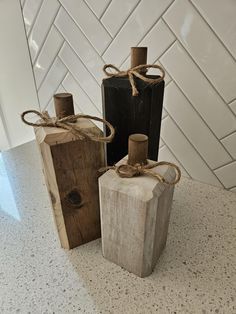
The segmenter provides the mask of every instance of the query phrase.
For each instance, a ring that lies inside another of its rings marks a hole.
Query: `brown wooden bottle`
[[[99,206],[98,183],[98,169],[105,165],[105,161],[104,144],[86,139],[82,140],[78,140],[72,133],[62,129],[43,127],[37,127],[35,130],[36,138],[39,145],[42,157],[44,173],[53,208],[55,220],[62,247],[69,249],[93,240],[100,237],[100,219]],[[62,118],[74,114],[73,100],[71,94],[63,93],[54,96],[56,114],[58,118]],[[89,133],[94,135],[101,136],[102,132],[97,126],[87,119],[79,119],[76,123],[81,129],[88,129]]]
[[[149,138],[148,159],[157,160],[158,156],[158,150],[160,134],[161,121],[163,102],[164,84],[165,86],[164,80],[157,84],[150,84],[138,78],[135,78],[135,83],[139,92],[139,96],[132,96],[131,86],[128,77],[113,77],[104,79],[102,85],[103,107],[103,117],[107,120],[115,127],[116,131],[115,137],[112,143],[107,146],[107,160],[108,164],[113,164],[121,159],[128,151],[128,136],[135,133],[141,133],[147,135]],[[131,50],[131,68],[142,64],[146,64],[147,60],[147,47],[133,47]],[[148,75],[143,72],[141,74],[154,79],[158,78],[160,76]]]

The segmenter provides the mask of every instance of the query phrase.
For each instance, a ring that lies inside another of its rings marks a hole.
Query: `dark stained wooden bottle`
[[[110,166],[123,158],[128,152],[128,141],[129,135],[136,133],[141,133],[147,135],[149,139],[148,148],[148,159],[157,160],[158,156],[158,151],[163,103],[164,86],[165,86],[164,80],[157,84],[150,84],[138,78],[135,78],[135,83],[139,92],[139,96],[132,96],[132,89],[128,77],[111,77],[103,80],[102,86],[103,108],[103,117],[113,125],[116,131],[116,134],[113,142],[107,145],[107,162]],[[135,47],[131,49],[131,67],[137,66],[142,64],[146,64],[147,54],[147,47]],[[141,74],[149,78],[157,79],[160,76],[148,75],[142,72]]]

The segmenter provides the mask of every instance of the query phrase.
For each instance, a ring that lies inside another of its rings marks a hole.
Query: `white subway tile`
[[[233,112],[236,114],[236,100],[234,101],[229,105]]]
[[[45,39],[53,21],[58,10],[59,6],[59,4],[57,0],[51,0],[49,1],[44,1],[41,7],[38,15],[36,19],[31,32],[29,36],[29,45],[31,56],[31,57],[33,64],[39,51]]]
[[[49,102],[45,109],[51,117],[55,117],[56,116],[54,104],[54,99],[52,98]],[[60,85],[56,91],[55,90],[54,94],[60,93],[64,93],[67,91],[63,88],[64,87]]]
[[[232,0],[224,0],[226,1],[218,0],[214,0],[214,2],[211,0],[192,0],[192,1],[204,18],[212,28],[226,46],[231,52],[236,59],[236,21],[235,17],[236,7],[236,1]]]
[[[42,2],[42,0],[26,0],[24,4],[23,13],[24,22],[27,35],[28,35],[30,31],[37,14]]]
[[[230,188],[235,186],[236,184],[236,161],[232,163],[224,166],[214,171],[217,176],[223,184],[224,184],[225,188]]]
[[[164,108],[163,107],[162,114],[162,118],[163,120],[166,116],[167,117],[168,114]],[[164,104],[163,103],[163,105],[164,105]]]
[[[163,145],[164,147],[164,143],[162,139],[160,137],[159,143],[159,147],[160,149]]]
[[[59,54],[60,57],[76,80],[78,81],[79,85],[83,88],[86,93],[97,107],[99,107],[101,103],[101,92],[100,87],[96,81],[91,75],[87,69],[78,57],[74,52],[69,46],[67,43],[65,43]]]
[[[100,18],[103,13],[111,0],[85,0],[88,5],[98,18]]]
[[[186,171],[179,162],[169,149],[168,149],[166,145],[165,145],[159,149],[159,153],[158,160],[160,161],[164,161],[171,162],[175,164],[180,168],[182,176],[187,177],[189,177],[188,173]]]
[[[147,46],[148,48],[148,58],[147,62],[152,64],[156,61],[175,40],[176,38],[163,21],[163,20],[160,19],[155,25],[147,34],[144,38],[140,43],[139,46]]]
[[[164,80],[166,85],[171,81],[171,78],[169,74],[165,68],[160,62],[159,60],[156,62],[154,63],[163,67],[161,68],[163,68],[165,72],[165,76]],[[159,70],[155,69],[149,69],[148,74],[153,75],[158,75],[156,74],[160,75],[160,74]]]
[[[178,125],[188,139],[195,148],[211,168],[216,168],[221,166],[227,163],[233,159],[230,156],[226,151],[222,145],[212,133],[210,130],[179,89],[173,81],[167,87],[165,91],[164,107],[172,118]]]
[[[60,8],[59,12],[55,20],[55,24],[66,40],[74,50],[78,56],[79,56],[90,72],[100,84],[104,75],[102,70],[104,63],[102,59],[87,39],[82,32],[74,22],[69,16],[63,8]]]
[[[212,31],[209,26],[197,12],[188,0],[176,0],[163,17],[182,44],[199,66],[227,103],[236,97],[236,63],[228,52]]]
[[[107,63],[111,63],[120,66],[125,60],[129,54],[130,50],[130,47],[135,46],[142,40],[142,38],[148,31],[151,27],[158,19],[173,0],[152,0],[146,1],[142,0],[138,5],[126,22],[109,47],[106,51],[103,56],[106,62]]]
[[[61,3],[73,19],[86,35],[88,39],[99,53],[102,53],[110,42],[111,38],[109,34],[104,27],[84,2],[83,0],[60,0]]]
[[[236,118],[227,106],[222,100],[211,85],[185,51],[179,43],[175,43],[160,59],[161,62],[181,89],[191,102],[192,104],[206,122],[216,135],[218,138],[222,138],[235,130]]]
[[[38,89],[43,80],[58,52],[64,40],[63,38],[58,32],[54,26],[53,25],[44,43],[43,48],[40,53],[35,63],[34,68],[35,78]]]
[[[112,36],[115,36],[117,32],[139,1],[140,0],[126,0],[122,2],[122,5],[120,0],[112,0],[109,6],[103,16],[101,20],[104,25],[109,32]]]
[[[222,143],[229,152],[230,153],[232,157],[236,159],[236,132],[232,134],[221,140]]]
[[[52,66],[46,76],[38,92],[38,96],[39,96],[41,110],[44,110],[50,100],[60,84],[66,74],[67,70],[63,63],[61,62],[59,58],[56,58]]]
[[[99,108],[100,110],[94,105],[87,95],[76,81],[71,74],[68,74],[65,78],[62,83],[63,87],[68,91],[66,92],[72,93],[73,97],[74,100],[80,109],[80,111],[84,113],[85,114],[93,115],[101,117],[101,108]]]
[[[218,181],[216,177],[209,168],[193,147],[171,119],[169,116],[162,121],[161,136],[170,149],[174,152],[176,157],[184,167],[191,177],[197,180],[218,186],[221,186],[220,182]]]

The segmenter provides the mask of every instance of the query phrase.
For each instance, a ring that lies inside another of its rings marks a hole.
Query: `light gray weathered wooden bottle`
[[[130,178],[122,178],[113,170],[109,170],[99,178],[99,185],[102,239],[102,250],[105,258],[119,265],[129,271],[141,277],[149,276],[154,268],[166,244],[170,214],[173,196],[174,185],[169,185],[158,181],[157,179],[147,175],[137,176]],[[129,137],[129,150],[128,157],[123,158],[117,165],[125,164],[132,165],[138,164],[143,165],[147,163],[155,163],[147,159],[148,147],[148,136],[141,134],[134,134]],[[161,174],[165,180],[173,182],[176,177],[176,173],[173,167],[167,165],[153,168],[152,171]]]

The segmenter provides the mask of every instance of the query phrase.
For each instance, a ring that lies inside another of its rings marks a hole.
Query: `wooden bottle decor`
[[[141,277],[148,276],[153,270],[166,244],[168,228],[174,188],[174,184],[178,182],[180,178],[180,172],[177,166],[169,163],[161,162],[158,164],[167,164],[150,169],[157,162],[147,160],[148,146],[148,136],[141,134],[134,134],[129,137],[129,152],[128,157],[123,158],[115,167],[109,167],[114,170],[109,170],[99,178],[99,187],[102,237],[102,250],[105,258],[119,265],[129,271]]]
[[[98,169],[105,165],[104,143],[85,138],[80,140],[71,132],[58,127],[41,127],[35,127],[36,138],[40,148],[43,162],[44,173],[54,212],[54,216],[62,247],[68,249],[70,249],[100,237],[100,219],[99,206],[98,183]],[[60,119],[74,114],[73,99],[71,94],[63,93],[54,96],[56,116]],[[78,119],[74,124],[83,132],[99,137],[103,135],[100,129],[91,121],[87,119]]]
[[[158,150],[160,134],[161,121],[163,102],[164,84],[164,71],[159,65],[147,65],[147,47],[133,47],[131,50],[131,68],[127,71],[121,71],[112,65],[105,65],[104,72],[109,77],[104,79],[102,85],[103,107],[103,112],[104,118],[108,120],[116,129],[116,134],[114,140],[107,148],[107,160],[108,164],[114,164],[126,155],[128,151],[128,136],[135,133],[141,133],[146,134],[149,138],[148,159],[157,160],[158,156]],[[146,74],[148,68],[157,68],[162,72],[162,76],[150,75]],[[114,72],[107,71],[108,68],[113,69]]]

